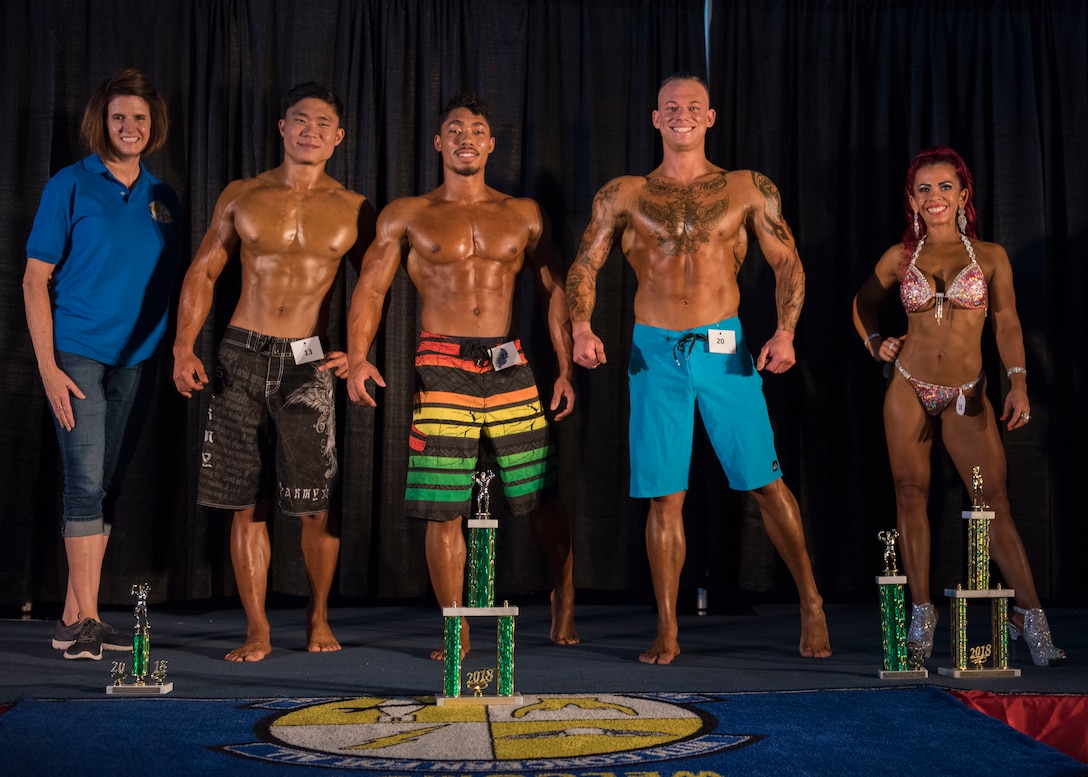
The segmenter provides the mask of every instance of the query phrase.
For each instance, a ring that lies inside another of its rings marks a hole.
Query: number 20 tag
[[[708,340],[709,350],[712,353],[734,354],[737,352],[736,347],[736,332],[732,330],[708,329],[707,336]]]

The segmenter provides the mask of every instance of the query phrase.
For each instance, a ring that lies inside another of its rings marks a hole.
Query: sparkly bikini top
[[[917,312],[928,304],[930,300],[935,300],[934,306],[936,319],[940,324],[943,314],[943,306],[946,299],[953,307],[968,309],[988,309],[988,289],[984,274],[976,259],[973,245],[964,233],[959,236],[971,260],[956,276],[943,293],[934,292],[923,272],[916,265],[916,261],[925,242],[925,236],[920,240],[914,252],[904,278],[900,285],[900,296],[904,309],[909,313]]]

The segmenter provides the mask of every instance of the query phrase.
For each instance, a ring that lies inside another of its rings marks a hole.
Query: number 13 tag
[[[736,332],[732,330],[708,329],[707,336],[708,340],[709,350],[712,353],[734,354],[737,352],[736,343]]]
[[[324,358],[323,350],[318,336],[311,337],[293,341],[291,345],[295,362],[298,365],[320,360]]]

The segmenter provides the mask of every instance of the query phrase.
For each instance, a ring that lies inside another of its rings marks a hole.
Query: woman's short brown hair
[[[126,69],[112,75],[102,82],[91,97],[85,109],[81,125],[81,137],[90,150],[105,158],[110,157],[114,151],[107,132],[107,112],[110,101],[117,96],[135,96],[143,98],[149,105],[151,124],[149,138],[143,154],[150,154],[160,149],[167,140],[168,120],[166,104],[145,74],[133,69]]]

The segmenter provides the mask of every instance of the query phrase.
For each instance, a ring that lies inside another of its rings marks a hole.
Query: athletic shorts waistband
[[[733,316],[713,322],[693,327],[682,329],[670,329],[652,326],[635,322],[634,326],[645,334],[653,336],[658,335],[670,339],[674,339],[687,333],[704,333],[709,329],[720,328],[741,331],[739,316]]]
[[[515,335],[500,336],[483,338],[477,337],[444,335],[423,331],[420,334],[417,352],[417,366],[427,363],[431,360],[438,359],[441,366],[457,366],[456,364],[440,361],[444,359],[458,359],[482,369],[491,369],[491,350],[507,342],[513,342],[516,349],[524,360],[520,339]]]
[[[258,332],[234,326],[228,326],[221,341],[230,343],[252,351],[278,357],[293,356],[292,343],[304,338],[280,338],[262,334]]]

